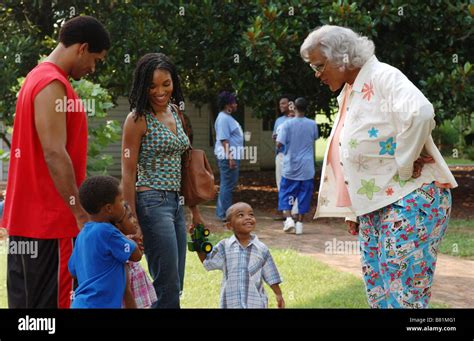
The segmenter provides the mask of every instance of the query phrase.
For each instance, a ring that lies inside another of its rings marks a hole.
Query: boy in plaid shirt
[[[251,233],[255,229],[256,221],[252,207],[246,203],[240,202],[231,206],[226,213],[226,227],[235,232],[232,237],[222,240],[216,245],[211,253],[207,254],[199,251],[198,255],[206,270],[223,270],[223,278],[221,290],[220,304],[221,308],[268,308],[268,300],[263,287],[263,280],[267,283],[276,295],[278,308],[284,308],[285,304],[279,284],[282,282],[281,278],[267,246],[260,241],[257,236]]]

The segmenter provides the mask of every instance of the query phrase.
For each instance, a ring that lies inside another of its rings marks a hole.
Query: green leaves
[[[283,93],[290,93],[308,98],[310,115],[320,113],[330,118],[335,106],[334,95],[314,77],[313,73],[299,55],[299,49],[304,39],[311,30],[325,23],[346,26],[374,40],[378,59],[399,68],[427,97],[435,106],[438,122],[450,120],[459,115],[469,115],[472,111],[472,66],[474,25],[473,20],[473,5],[462,1],[436,1],[430,4],[420,0],[407,2],[396,0],[381,2],[372,0],[361,2],[347,0],[316,2],[312,0],[291,0],[284,2],[273,0],[233,1],[184,1],[162,0],[158,2],[144,1],[104,1],[80,2],[73,0],[23,2],[7,0],[0,10],[1,39],[0,48],[0,112],[6,119],[6,124],[11,126],[16,96],[9,89],[36,64],[39,54],[47,54],[55,45],[60,23],[70,16],[70,8],[74,6],[77,14],[86,13],[95,16],[104,23],[111,33],[112,45],[105,62],[89,80],[108,90],[113,98],[128,95],[137,61],[144,54],[150,52],[164,52],[174,60],[182,80],[185,99],[200,105],[214,102],[219,91],[233,87],[239,94],[239,101],[249,107],[260,117],[276,117],[278,96]],[[105,100],[97,109],[97,115],[102,115],[110,106],[110,100]],[[15,53],[20,50],[22,63],[15,63]],[[323,136],[329,135],[329,128],[323,127]],[[453,62],[453,55],[457,55],[458,61]],[[51,12],[43,10],[49,5]]]
[[[466,75],[471,71],[472,67],[473,66],[469,63],[471,62],[466,62],[464,65],[464,72]]]
[[[87,112],[88,116],[89,126],[88,158],[87,169],[88,174],[106,174],[109,167],[114,163],[111,155],[104,153],[104,151],[108,145],[117,141],[120,139],[121,129],[119,122],[114,120],[103,121],[107,116],[107,110],[114,106],[110,93],[98,84],[93,83],[84,79],[70,82],[78,95],[86,104],[86,109],[94,109]]]

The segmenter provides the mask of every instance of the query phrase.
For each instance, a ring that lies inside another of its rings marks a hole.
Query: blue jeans
[[[137,192],[137,217],[143,233],[144,248],[149,270],[158,299],[152,308],[180,308],[180,294],[183,288],[187,240],[184,209],[179,200],[179,193],[172,191],[149,190],[142,192]]]
[[[236,168],[232,169],[229,168],[229,160],[225,159],[221,160],[217,159],[220,172],[220,188],[216,208],[216,216],[220,219],[224,219],[226,211],[232,204],[232,192],[237,184],[239,176],[240,160],[236,160]]]

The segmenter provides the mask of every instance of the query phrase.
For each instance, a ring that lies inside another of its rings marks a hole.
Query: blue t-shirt
[[[314,153],[315,141],[318,137],[318,130],[316,122],[305,117],[297,117],[286,121],[282,126],[276,141],[286,146],[283,162],[282,176],[288,179],[302,181],[312,179],[315,173],[314,164]]]
[[[274,125],[273,134],[274,135],[278,136],[278,134],[281,128],[281,125],[288,120],[292,118],[283,114],[283,115],[277,118]],[[276,150],[276,154],[285,152],[285,147],[284,145],[279,149],[277,146]]]
[[[236,160],[239,160],[243,158],[243,133],[242,129],[240,125],[231,115],[224,112],[220,112],[215,122],[216,142],[214,151],[217,158],[221,160],[226,158],[225,151],[221,141],[226,139],[229,143],[230,151],[232,153],[232,157]]]
[[[109,223],[101,222],[87,222],[76,239],[73,251],[68,263],[69,271],[78,281],[78,286],[74,293],[74,297],[72,303],[71,308],[121,308],[126,285],[126,281],[125,264],[135,249],[136,245],[134,242],[126,238],[116,227]]]

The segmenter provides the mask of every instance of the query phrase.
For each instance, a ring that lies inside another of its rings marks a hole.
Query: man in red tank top
[[[8,303],[10,308],[69,308],[73,281],[68,271],[67,264],[73,248],[73,240],[89,217],[79,202],[78,188],[86,177],[87,145],[88,136],[87,117],[80,100],[68,81],[68,76],[76,80],[94,71],[96,62],[104,59],[106,52],[110,47],[109,34],[102,24],[93,17],[80,16],[67,21],[62,27],[59,34],[59,44],[48,57],[28,74],[18,95],[11,148],[11,153],[3,221],[3,225],[8,229],[10,246],[16,247],[15,252],[8,253],[7,276]]]

